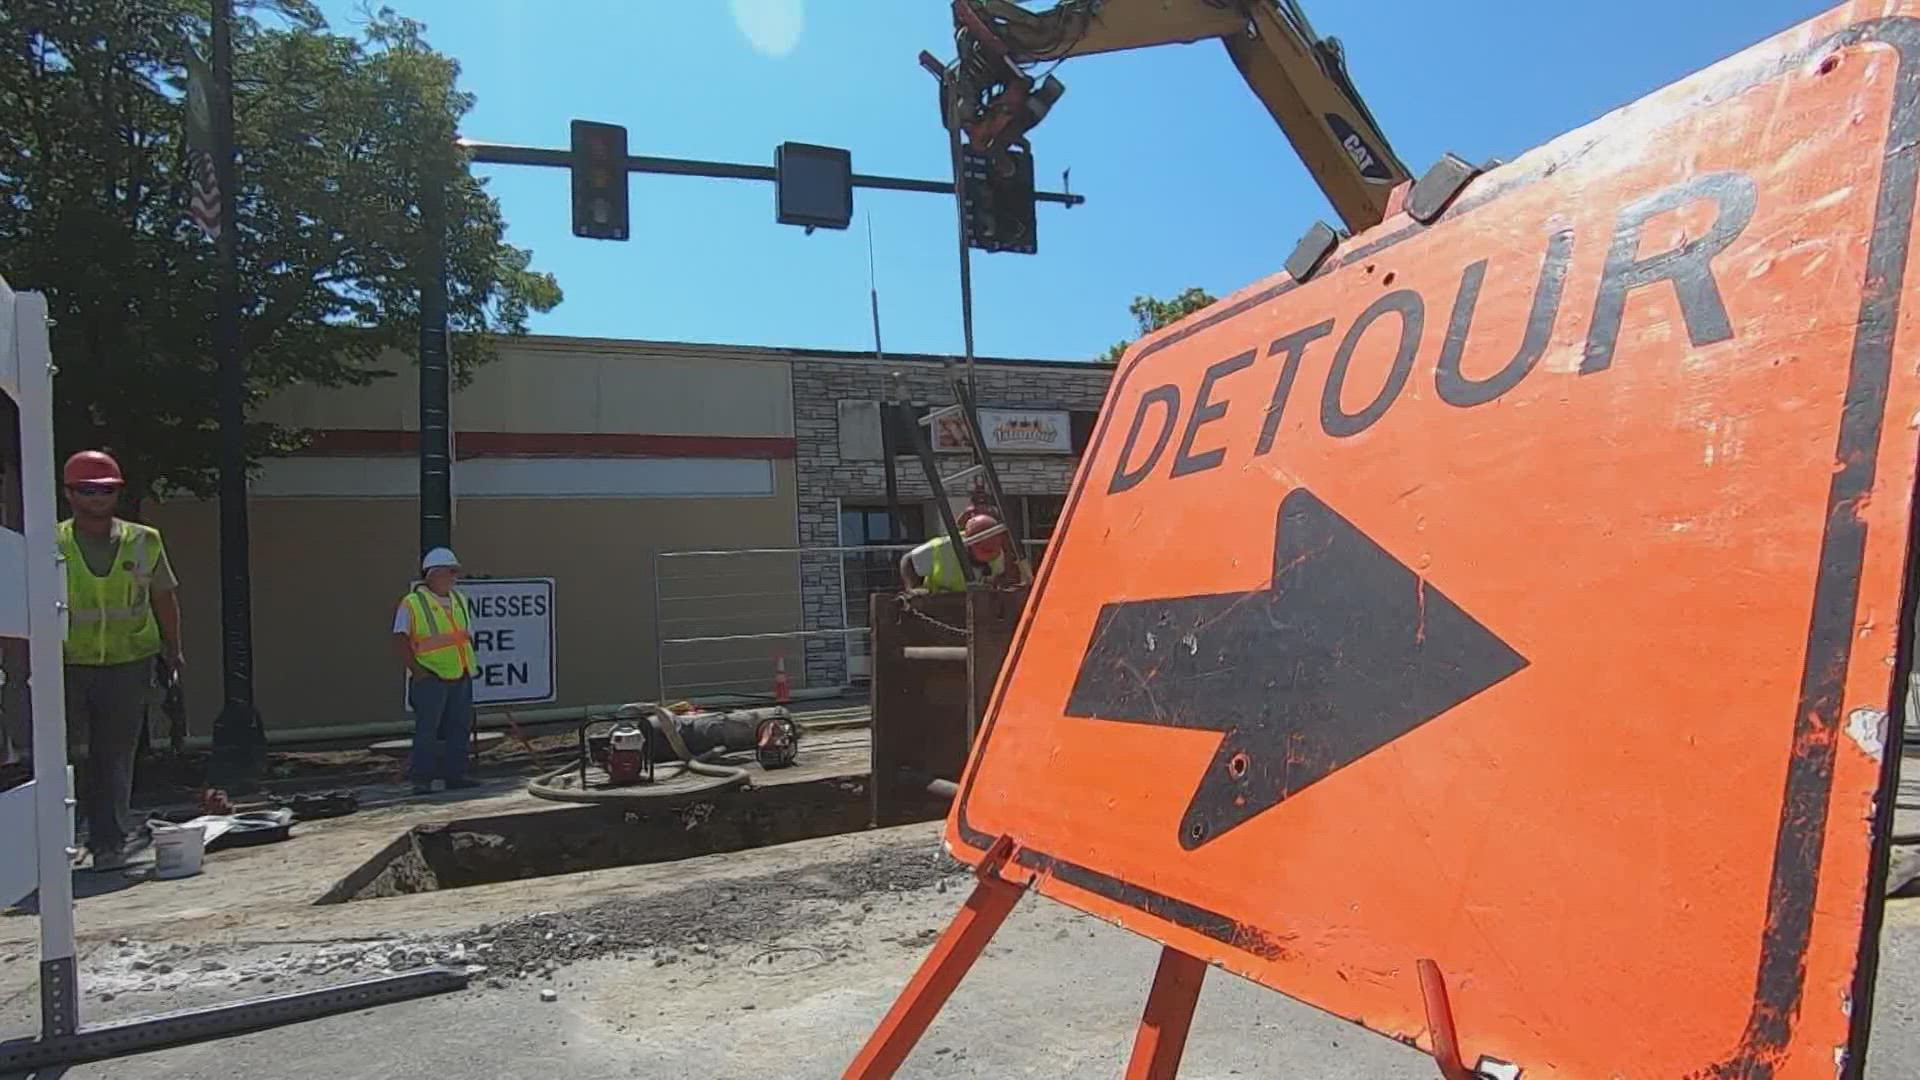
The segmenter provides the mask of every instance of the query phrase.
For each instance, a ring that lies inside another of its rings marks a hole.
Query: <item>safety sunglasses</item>
[[[89,496],[109,495],[116,494],[119,490],[118,486],[108,483],[77,483],[70,486],[69,490],[75,494]]]

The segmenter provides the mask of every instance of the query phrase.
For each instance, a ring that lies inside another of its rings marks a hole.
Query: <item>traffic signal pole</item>
[[[420,274],[420,414],[421,430],[420,539],[423,548],[452,544],[452,511],[449,346],[447,321],[446,236],[447,225],[445,211],[448,177],[430,176],[422,193],[423,265]],[[954,196],[960,209],[964,344],[970,367],[973,353],[969,257],[966,244],[967,214],[958,186],[964,179],[956,157],[954,179],[942,181],[853,173],[850,178],[851,187]],[[773,183],[781,180],[777,168],[770,166],[626,154],[623,172]],[[520,146],[459,139],[457,144],[473,164],[573,169],[583,164],[572,150]],[[1033,200],[1070,207],[1086,202],[1083,195],[1035,190]]]
[[[634,173],[771,182],[778,179],[775,167],[694,159],[668,158],[629,154],[626,158],[626,173]],[[513,165],[571,169],[576,160],[569,150],[515,146],[462,139],[459,144],[474,164]],[[856,173],[851,177],[852,187],[859,188],[951,195],[955,193],[954,182],[895,177]],[[1084,204],[1085,196],[1066,192],[1035,191],[1035,202],[1054,203],[1069,207]]]
[[[420,279],[419,378],[419,554],[452,544],[450,365],[447,306],[446,231],[447,176],[429,165],[420,199],[423,245]]]
[[[941,74],[941,96],[947,104],[946,115],[952,175],[951,188],[955,195],[954,201],[958,226],[958,260],[965,377],[969,395],[977,400],[978,388],[975,376],[975,359],[971,280],[971,240],[968,209],[965,196],[965,180],[964,151],[958,114],[958,103],[953,100],[947,79]]]

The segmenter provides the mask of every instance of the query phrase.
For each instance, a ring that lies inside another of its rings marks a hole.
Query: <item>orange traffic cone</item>
[[[790,702],[790,685],[788,675],[785,668],[784,655],[778,655],[776,659],[776,670],[774,680],[774,696],[777,704],[784,705]]]

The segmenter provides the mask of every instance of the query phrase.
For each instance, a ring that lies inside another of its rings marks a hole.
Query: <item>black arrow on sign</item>
[[[1067,715],[1224,733],[1181,821],[1180,843],[1191,851],[1527,667],[1524,657],[1303,487],[1284,498],[1278,512],[1271,583],[1254,591],[1105,604],[1067,703]]]

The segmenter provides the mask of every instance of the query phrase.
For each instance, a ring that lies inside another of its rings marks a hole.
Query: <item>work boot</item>
[[[443,785],[447,791],[472,789],[482,786],[479,781],[468,778],[446,780]]]
[[[422,795],[428,795],[434,792],[433,786],[431,781],[425,782],[415,782],[412,786],[412,793],[417,796]]]
[[[130,864],[123,849],[112,849],[107,851],[93,852],[89,867],[93,871],[106,871],[123,870]]]

